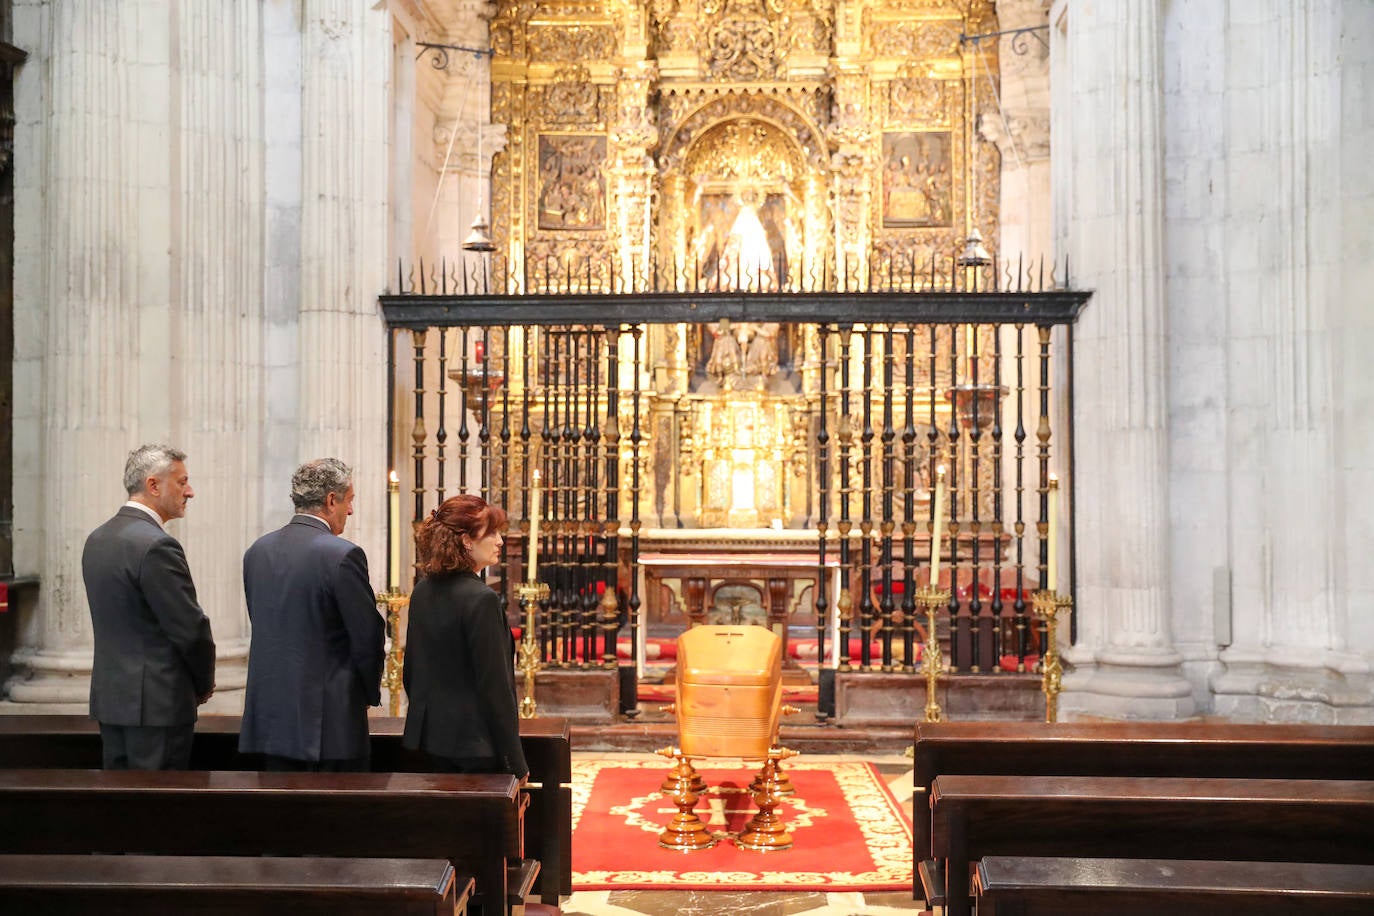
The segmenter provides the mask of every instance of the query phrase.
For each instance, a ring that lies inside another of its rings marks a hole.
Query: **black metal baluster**
[[[639,628],[639,612],[642,602],[639,592],[638,577],[634,572],[639,566],[640,534],[640,448],[643,439],[640,424],[642,391],[641,386],[642,365],[641,344],[643,329],[641,325],[634,325],[632,329],[633,349],[633,368],[631,450],[631,514],[630,525],[631,537],[629,567],[631,571],[629,608],[630,616],[631,643],[635,656],[639,657],[642,635]],[[637,687],[637,679],[631,677],[631,688]],[[637,697],[633,701],[637,710]]]
[[[480,370],[480,379],[481,389],[478,439],[480,448],[479,459],[479,472],[480,492],[483,499],[491,501],[492,497],[490,486],[490,441],[491,437],[490,420],[490,352],[489,327],[483,326],[481,330],[481,342],[483,354]]]
[[[1025,567],[1025,536],[1026,526],[1024,514],[1025,488],[1025,443],[1027,436],[1025,421],[1025,393],[1024,362],[1025,324],[1016,324],[1016,427],[1014,433],[1016,516],[1014,527],[1016,541],[1015,552],[1015,585],[1014,618],[1016,631],[1018,671],[1026,671],[1026,657],[1029,651],[1030,623],[1027,613]]]
[[[881,543],[880,556],[882,597],[880,601],[882,654],[882,671],[889,672],[894,670],[893,644],[894,626],[893,614],[894,610],[892,566],[893,552],[895,463],[893,446],[895,441],[893,390],[895,354],[893,328],[889,323],[883,335],[884,346],[883,361],[883,425],[881,438],[882,452],[882,476]],[[889,269],[889,287],[891,284],[891,274]]]
[[[850,358],[852,331],[852,325],[840,325],[840,363],[839,474],[840,519],[838,523],[840,574],[841,585],[837,603],[839,615],[839,635],[837,649],[840,658],[839,671],[851,671],[848,646],[851,635],[853,604],[851,586],[851,547],[849,536],[852,526],[850,515],[851,482],[850,477],[850,460],[853,437],[852,418],[850,412]]]
[[[902,602],[903,624],[903,671],[909,673],[915,671],[914,645],[916,604],[915,599],[915,530],[915,467],[916,461],[915,444],[917,433],[914,421],[916,392],[914,375],[916,359],[914,326],[908,325],[906,329],[905,378],[905,423],[902,434],[904,462],[903,489],[904,494],[903,535],[903,597]]]
[[[862,373],[863,395],[862,426],[860,439],[862,451],[861,480],[862,492],[860,530],[861,534],[860,551],[860,657],[862,670],[873,670],[875,666],[871,651],[875,607],[872,598],[872,542],[873,520],[872,508],[873,462],[872,448],[875,432],[872,421],[872,338],[871,325],[866,324],[861,338],[863,347],[863,368]]]
[[[459,448],[459,490],[467,493],[468,471],[468,453],[470,433],[468,424],[469,400],[469,388],[467,381],[469,377],[469,327],[463,326],[460,332],[460,348],[461,356],[460,367],[463,383],[459,385],[460,402],[458,438]]]
[[[445,328],[439,328],[439,335],[437,406],[436,455],[436,507],[444,502],[446,495],[446,443],[448,436],[446,425],[447,340],[449,331]]]
[[[827,597],[829,582],[827,567],[827,540],[830,504],[830,459],[828,423],[828,381],[830,362],[828,358],[829,330],[827,325],[821,324],[818,329],[820,360],[817,429],[817,503],[818,561],[815,591],[815,601],[818,655],[818,701],[817,718],[823,721],[834,716],[834,669],[828,665],[826,652],[829,603]]]

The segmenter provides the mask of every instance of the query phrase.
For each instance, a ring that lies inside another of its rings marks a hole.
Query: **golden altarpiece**
[[[1022,287],[1031,270],[996,266],[985,252],[997,249],[1000,156],[975,130],[979,113],[996,112],[996,43],[967,40],[998,30],[988,0],[834,3],[803,0],[707,0],[499,2],[491,22],[491,122],[505,127],[505,144],[491,160],[491,255],[418,268],[386,304],[390,323],[416,333],[393,339],[396,386],[409,384],[406,344],[414,344],[416,421],[397,420],[395,453],[421,516],[445,488],[445,461],[480,467],[472,484],[511,511],[510,582],[525,578],[532,469],[544,470],[539,571],[580,570],[543,603],[542,662],[551,669],[613,666],[618,635],[643,668],[649,638],[673,636],[691,623],[759,623],[806,643],[823,670],[915,673],[922,638],[912,598],[935,531],[931,494],[936,466],[950,465],[955,488],[946,549],[954,563],[949,618],[967,617],[967,640],[948,649],[956,670],[992,672],[1006,654],[1024,671],[1035,641],[1023,592],[1040,579],[1049,435],[1043,398],[1050,323],[952,311],[953,319],[901,320],[904,298]],[[446,328],[397,319],[408,295],[480,289],[495,317]],[[443,391],[462,401],[461,444],[445,436]],[[800,651],[789,653],[789,679],[811,679]],[[1015,585],[1017,620],[1001,605],[1005,582]],[[631,321],[626,299],[648,307],[650,317]]]

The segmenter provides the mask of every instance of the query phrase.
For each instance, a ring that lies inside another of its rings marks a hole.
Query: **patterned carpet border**
[[[573,837],[573,885],[575,890],[653,889],[691,889],[865,891],[910,890],[912,886],[912,834],[909,818],[873,765],[864,762],[790,761],[785,765],[802,797],[808,781],[816,785],[831,777],[849,811],[850,823],[829,820],[843,814],[808,805],[804,797],[782,810],[798,843],[791,850],[763,853],[739,850],[724,841],[711,850],[683,854],[657,847],[657,834],[667,822],[671,803],[656,790],[671,764],[665,760],[579,758],[573,761],[572,797]],[[577,831],[584,818],[598,774],[608,770],[643,770],[643,788],[623,804],[612,805],[608,814],[616,818],[614,838],[594,837],[579,842]],[[720,773],[733,774],[741,784],[745,766],[729,761],[697,763],[707,782],[718,789]],[[586,868],[586,859],[625,857],[626,868]],[[836,842],[838,836],[861,837],[867,856]],[[861,866],[829,870],[849,859],[865,859]],[[630,865],[656,858],[662,867],[645,868]],[[588,852],[589,845],[601,846],[610,839],[611,849]],[[706,817],[708,802],[699,802],[697,812]],[[728,789],[742,797],[743,790]],[[649,816],[640,809],[651,807]],[[717,804],[729,808],[728,800]]]

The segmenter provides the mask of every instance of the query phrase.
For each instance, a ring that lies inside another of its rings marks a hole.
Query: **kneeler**
[[[657,752],[676,761],[661,788],[679,810],[659,837],[659,846],[684,852],[709,848],[717,842],[693,810],[706,786],[690,761],[694,758],[725,758],[762,761],[760,772],[750,785],[751,797],[760,810],[733,841],[740,848],[762,851],[787,849],[793,840],[775,811],[781,796],[793,790],[779,763],[796,752],[776,746],[780,715],[800,711],[782,704],[782,640],[776,633],[758,626],[697,626],[680,635],[677,649],[676,702],[663,710],[675,712],[678,729],[678,746]]]

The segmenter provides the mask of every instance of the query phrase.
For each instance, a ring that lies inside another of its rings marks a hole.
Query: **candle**
[[[484,361],[485,351],[484,341],[478,339],[475,343],[475,362],[480,364]]]
[[[396,470],[391,470],[389,474],[388,487],[389,511],[389,544],[388,585],[389,591],[399,592],[401,556],[401,527],[399,479]]]
[[[933,530],[931,542],[931,561],[930,584],[933,589],[938,587],[941,562],[941,544],[943,536],[944,520],[945,488],[945,467],[938,467],[934,500],[933,515]]]
[[[1059,482],[1056,475],[1050,474],[1048,488],[1048,549],[1047,570],[1045,587],[1047,591],[1053,592],[1057,590],[1058,557],[1057,546],[1058,507],[1059,499]]]
[[[540,472],[537,468],[533,473],[533,482],[530,489],[527,510],[527,514],[529,522],[528,545],[527,581],[532,584],[536,582],[537,574],[538,538],[540,491]]]

